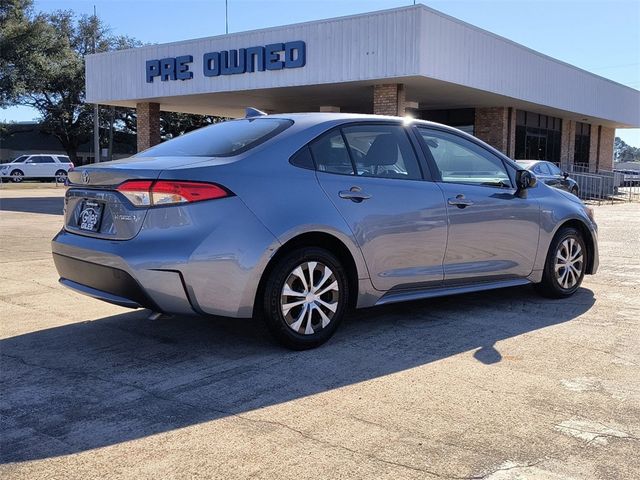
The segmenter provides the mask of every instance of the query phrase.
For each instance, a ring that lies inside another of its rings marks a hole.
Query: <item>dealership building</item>
[[[139,151],[160,142],[159,111],[169,111],[238,117],[250,106],[272,113],[312,111],[373,113],[387,115],[410,116],[451,125],[475,135],[515,159],[541,159],[598,170],[611,170],[615,128],[640,128],[640,92],[555,59],[424,6],[420,5],[370,13],[91,55],[86,60],[87,102],[137,108]]]

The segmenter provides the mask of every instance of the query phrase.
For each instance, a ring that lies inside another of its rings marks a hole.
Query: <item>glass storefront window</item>
[[[590,137],[591,133],[591,125],[586,123],[576,122],[575,144],[574,153],[574,165],[583,166],[583,167],[588,166],[589,162]]]
[[[515,159],[547,160],[553,162],[560,162],[561,128],[562,123],[561,119],[531,112],[518,110],[516,113]]]

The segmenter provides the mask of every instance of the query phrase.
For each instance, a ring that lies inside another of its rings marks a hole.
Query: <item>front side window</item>
[[[12,163],[24,163],[28,156],[24,155],[15,159]]]
[[[357,125],[343,128],[343,132],[356,169],[357,175],[362,176],[417,180],[421,179],[421,172],[416,155],[412,147],[404,127],[397,125]]]
[[[421,128],[417,128],[432,156],[443,182],[473,184],[496,187],[512,187],[511,182],[505,166],[502,160],[474,143],[461,137],[449,133]]]
[[[286,129],[293,123],[291,120],[275,118],[251,118],[223,122],[199,129],[150,148],[135,156],[140,157],[193,156],[211,157],[216,156],[230,156],[239,154],[255,147]]]

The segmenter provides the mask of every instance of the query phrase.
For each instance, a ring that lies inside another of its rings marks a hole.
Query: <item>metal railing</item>
[[[573,179],[578,183],[580,199],[594,201],[599,203],[607,201],[612,203],[617,201],[640,202],[640,178],[619,172],[600,169],[596,171],[589,171],[588,167],[580,165],[570,165],[565,168]]]
[[[36,180],[46,182],[50,182],[55,183],[56,187],[61,186],[65,186],[66,176],[50,176],[45,177],[39,176],[30,176],[22,175],[17,178],[9,175],[1,176],[0,174],[0,186],[7,184],[20,184],[30,180]]]

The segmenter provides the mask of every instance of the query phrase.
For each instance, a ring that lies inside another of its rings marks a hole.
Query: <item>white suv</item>
[[[0,165],[0,177],[4,178],[9,177],[14,182],[20,182],[24,179],[54,179],[59,182],[65,182],[68,172],[75,167],[68,156],[49,154],[36,154],[34,155],[23,155],[6,164]]]

